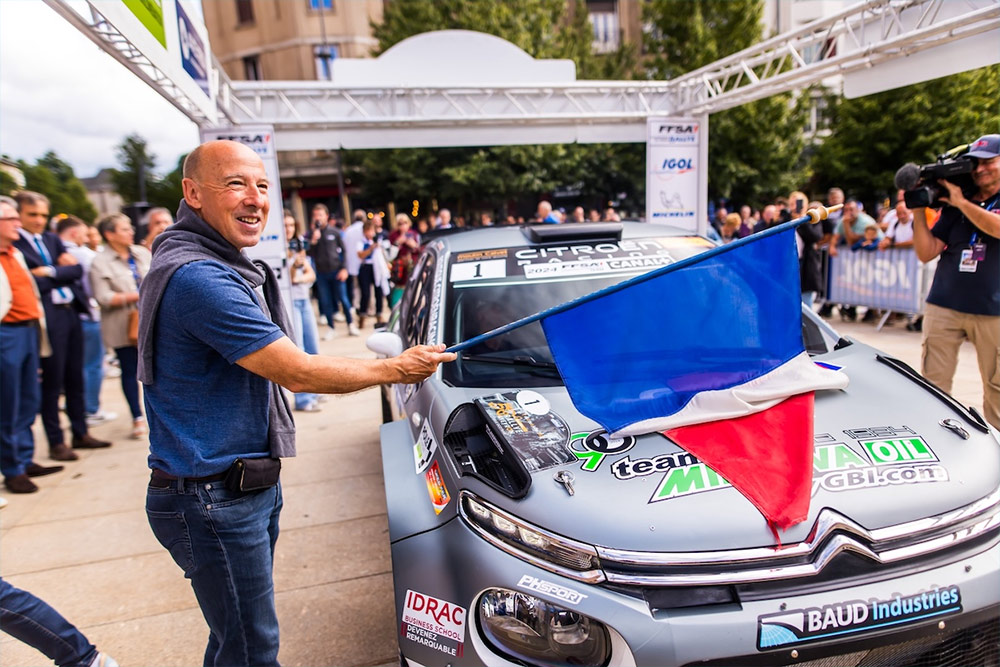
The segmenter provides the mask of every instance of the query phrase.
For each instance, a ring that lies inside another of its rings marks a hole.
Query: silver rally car
[[[851,377],[847,390],[816,392],[813,485],[808,519],[780,534],[780,545],[755,507],[720,476],[660,433],[615,440],[575,409],[557,371],[538,322],[467,349],[421,385],[383,386],[382,450],[402,665],[821,665],[835,667],[871,665],[1000,666],[1000,439],[974,410],[966,409],[899,361],[839,335],[806,309],[801,334],[813,360],[841,368]],[[668,227],[645,223],[593,224],[461,230],[429,240],[386,330],[369,338],[369,349],[388,357],[415,343],[454,343],[704,250],[710,243]]]

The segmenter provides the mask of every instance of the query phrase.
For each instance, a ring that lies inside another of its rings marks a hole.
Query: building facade
[[[383,0],[210,0],[203,3],[204,17],[213,53],[229,77],[234,80],[330,80],[331,61],[340,57],[367,58],[378,43],[372,36],[371,23],[381,21]],[[308,210],[314,203],[325,203],[333,212],[348,205],[337,185],[337,154],[331,151],[281,151],[277,145],[279,167],[285,204],[301,220],[305,221]]]

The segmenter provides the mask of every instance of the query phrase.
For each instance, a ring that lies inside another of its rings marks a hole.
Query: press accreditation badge
[[[976,272],[978,266],[978,262],[974,257],[974,250],[971,248],[961,250],[961,256],[959,266],[959,271],[962,272],[970,272],[968,273]]]
[[[978,242],[971,245],[972,253],[971,258],[976,261],[985,261],[986,257],[986,244],[982,242]]]

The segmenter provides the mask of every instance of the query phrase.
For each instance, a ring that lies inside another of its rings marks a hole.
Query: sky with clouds
[[[11,158],[33,162],[50,149],[73,167],[78,177],[92,177],[103,167],[117,167],[116,148],[127,135],[135,133],[143,137],[156,157],[156,171],[161,175],[173,170],[181,155],[190,151],[198,142],[198,127],[183,114],[98,47],[40,0],[0,0],[0,152]]]

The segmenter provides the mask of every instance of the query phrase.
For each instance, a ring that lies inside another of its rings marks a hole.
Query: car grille
[[[788,663],[802,667],[1000,667],[1000,623],[993,620],[966,629],[953,631],[940,636],[921,638],[867,650],[832,656],[804,662]]]
[[[607,583],[628,586],[653,587],[680,586],[721,586],[773,582],[815,576],[847,555],[856,556],[874,565],[887,566],[909,563],[948,552],[966,555],[965,548],[983,548],[984,541],[1000,536],[1000,489],[985,498],[957,510],[903,524],[872,530],[868,530],[832,510],[824,509],[819,515],[807,539],[801,543],[772,547],[698,553],[692,552],[640,552],[596,547]]]

